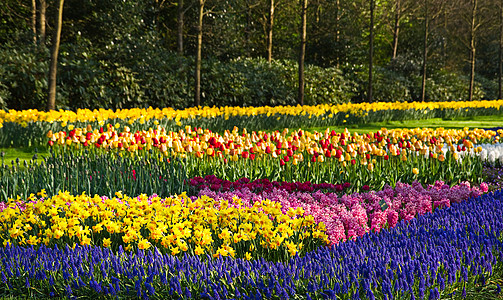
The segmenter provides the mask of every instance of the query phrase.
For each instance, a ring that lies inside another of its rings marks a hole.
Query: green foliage
[[[224,105],[257,106],[291,105],[297,103],[297,86],[298,76],[297,63],[293,61],[273,61],[270,65],[265,59],[258,58],[254,59],[236,59],[224,64],[216,62],[214,64],[214,70],[210,70],[205,77],[203,72],[203,91],[208,101],[204,105]],[[322,68],[308,64],[305,71],[306,83],[305,92],[306,104],[312,105],[328,103],[337,104],[349,102],[354,84],[342,76],[342,72],[335,68]],[[217,93],[216,97],[207,96]]]
[[[122,191],[127,195],[156,194],[165,197],[183,192],[187,174],[185,165],[179,160],[175,159],[171,162],[155,154],[147,152],[141,157],[121,157],[117,155],[90,153],[86,151],[79,154],[66,153],[59,155],[52,153],[40,162],[34,160],[19,162],[11,161],[11,165],[6,165],[2,158],[0,170],[0,201],[4,201],[17,195],[26,198],[32,193],[36,193],[42,189],[46,189],[48,194],[55,195],[61,190],[77,194],[84,192],[91,195],[96,194],[113,197],[116,191]]]
[[[376,67],[373,76],[373,102],[407,102],[414,101],[409,88],[410,84],[410,79],[388,68]],[[364,67],[354,73],[354,75],[358,89],[356,94],[352,101],[357,102],[363,102],[367,101],[368,95],[368,68]]]
[[[25,109],[36,108],[41,109],[45,107],[47,91],[47,84],[48,60],[48,51],[31,46],[23,45],[24,49],[13,45],[6,45],[0,49],[0,96],[6,103],[9,108],[18,109]]]
[[[468,98],[468,93],[469,79],[468,77],[444,70],[441,70],[432,74],[427,78],[426,89],[426,101],[445,101],[446,98],[450,101],[466,101]],[[473,99],[476,100],[485,99],[484,94],[480,83],[476,82],[475,81]],[[416,77],[415,94],[420,95],[421,87],[421,77]]]
[[[354,95],[356,91],[356,84],[344,75],[340,69],[334,67],[326,68],[322,68],[312,65],[308,65],[306,69],[306,93],[305,98],[306,104],[310,105],[323,104],[327,103],[334,104],[348,103]]]
[[[88,60],[75,60],[65,61],[61,69],[59,78],[60,86],[60,91],[68,106],[73,109],[80,108],[104,108],[113,109],[130,108],[136,106],[141,106],[143,98],[143,91],[138,80],[133,71],[116,63],[111,63],[90,59]]]
[[[8,88],[1,80],[0,83],[0,109],[6,109],[7,107],[7,102],[10,97],[10,93]],[[3,78],[5,70],[1,68],[0,69],[0,78]]]
[[[481,75],[477,75],[475,78],[476,82],[480,83],[480,87],[482,90],[485,99],[498,99],[498,90],[499,88],[497,79],[493,80],[488,79],[488,78]]]
[[[67,0],[65,4],[64,24],[58,71],[57,108],[95,108],[168,107],[183,108],[192,105],[194,94],[194,39],[193,35],[196,7],[186,2],[184,38],[185,56],[175,55],[176,5],[155,1],[128,1],[124,2]],[[276,22],[274,28],[273,60],[271,64],[258,57],[265,53],[264,31],[268,14],[268,3],[252,0],[238,0],[218,1],[208,0],[208,12],[204,21],[202,80],[202,105],[233,106],[291,105],[297,103],[298,3],[281,1],[276,8]],[[308,12],[308,38],[305,77],[305,103],[311,105],[329,103],[363,102],[367,99],[368,73],[366,66],[368,57],[368,3],[360,0],[349,3],[322,0],[312,4]],[[47,77],[53,8],[49,7],[47,18],[47,48],[34,45],[30,22],[30,5],[21,5],[10,0],[0,5],[0,11],[6,15],[0,22],[0,40],[9,41],[0,46],[0,108],[25,109],[32,108],[45,109],[47,99]],[[391,22],[393,3],[384,1],[376,6],[375,52],[374,101],[418,101],[421,93],[422,31],[420,14],[402,19],[398,56],[390,62],[390,50],[391,32],[385,22]],[[456,48],[445,48],[445,37],[432,29],[430,38],[431,50],[428,66],[427,99],[432,101],[463,100],[468,99],[468,84],[466,76],[461,75],[461,61],[456,68],[448,66],[447,52]],[[476,58],[493,73],[480,71],[485,77],[477,76],[474,99],[494,99],[497,95],[493,60],[488,63],[486,57]],[[19,15],[14,14],[11,8],[19,8]],[[332,18],[337,11],[338,18]]]

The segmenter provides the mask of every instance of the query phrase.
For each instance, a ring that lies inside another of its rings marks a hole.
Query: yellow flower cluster
[[[337,158],[340,162],[349,161],[359,156],[363,157],[363,164],[366,165],[370,157],[401,156],[404,161],[409,153],[427,154],[432,153],[442,154],[442,148],[446,143],[452,152],[473,149],[478,142],[500,142],[495,131],[479,129],[470,130],[466,128],[460,130],[440,128],[436,129],[426,128],[388,130],[383,128],[376,133],[362,134],[347,132],[337,133],[328,129],[324,132],[308,132],[301,130],[291,132],[287,129],[270,133],[260,131],[249,133],[244,128],[241,132],[235,127],[232,131],[226,130],[222,135],[203,129],[192,130],[189,126],[177,132],[168,132],[159,126],[155,129],[132,132],[126,125],[120,133],[110,124],[105,129],[93,130],[90,125],[85,128],[76,128],[69,132],[47,133],[50,145],[64,145],[72,147],[92,146],[104,149],[113,149],[135,153],[139,150],[148,150],[156,148],[169,157],[186,157],[192,155],[198,158],[215,157],[233,161],[248,159],[279,158],[284,163],[289,161],[295,165],[309,155],[312,162],[322,162],[331,157]],[[503,130],[498,131],[502,136]]]
[[[193,107],[181,110],[176,110],[171,108],[155,109],[151,108],[145,109],[136,108],[132,109],[124,109],[115,111],[102,109],[96,110],[80,109],[76,112],[63,110],[46,112],[35,110],[26,110],[20,111],[12,110],[8,112],[0,110],[0,128],[2,123],[13,122],[21,124],[40,121],[49,123],[58,122],[63,124],[78,122],[99,122],[112,121],[116,119],[126,120],[132,123],[136,121],[141,123],[152,119],[161,120],[166,119],[178,121],[185,119],[213,118],[220,117],[227,118],[237,116],[269,116],[273,115],[282,116],[314,116],[327,115],[331,117],[338,113],[350,113],[356,115],[363,115],[367,112],[394,110],[408,110],[413,109],[419,111],[451,109],[463,109],[490,108],[499,110],[503,105],[503,100],[494,100],[492,101],[467,101],[445,102],[419,102],[405,103],[399,102],[344,104],[333,105],[327,104],[312,106],[305,106],[245,107]]]
[[[121,244],[127,251],[134,248],[145,249],[155,246],[162,251],[174,255],[186,253],[198,255],[229,256],[250,259],[273,253],[285,256],[312,250],[303,245],[327,245],[328,240],[323,223],[315,224],[313,216],[305,215],[302,208],[290,209],[286,215],[281,212],[281,204],[269,200],[247,206],[237,197],[230,203],[226,201],[216,201],[206,196],[194,200],[184,194],[164,199],[144,195],[134,198],[127,197],[118,191],[113,199],[97,196],[91,197],[84,194],[76,196],[61,192],[54,197],[38,201],[33,194],[22,211],[13,199],[7,208],[0,212],[0,240],[4,245],[8,243],[16,245],[62,244],[75,245],[98,245],[117,249]]]

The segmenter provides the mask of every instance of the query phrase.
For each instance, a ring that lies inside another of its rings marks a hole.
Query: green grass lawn
[[[354,125],[349,125],[345,127],[341,126],[330,128],[338,132],[342,132],[347,127],[350,132],[356,132],[360,133],[375,132],[384,127],[388,129],[415,128],[422,128],[426,127],[431,128],[461,129],[467,127],[471,129],[478,128],[490,128],[503,126],[503,115],[496,115],[492,116],[464,117],[446,120],[439,118],[420,120],[396,121],[391,121]],[[319,128],[312,128],[312,130],[323,131],[327,128]]]
[[[10,166],[14,161],[14,164],[19,157],[20,164],[22,165],[24,160],[29,161],[33,159],[36,154],[37,159],[36,159],[39,163],[44,156],[49,156],[49,148],[45,146],[34,147],[10,148],[0,148],[0,156],[4,155],[1,159],[5,164]]]

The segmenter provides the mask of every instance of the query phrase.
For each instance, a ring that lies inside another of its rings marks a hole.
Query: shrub
[[[426,86],[426,101],[432,101],[436,102],[441,101],[466,101],[468,97],[469,78],[465,76],[445,70],[441,70],[428,76]],[[421,94],[421,84],[422,76],[415,76],[414,79],[415,84],[413,93],[418,100],[420,100]],[[484,99],[484,93],[480,83],[475,82],[473,97],[473,100],[479,100]]]
[[[392,70],[380,67],[376,67],[373,76],[373,102],[409,102],[413,100],[409,87],[410,85],[410,80],[406,77]],[[367,101],[368,95],[368,68],[363,67],[358,69],[354,74],[355,80],[357,83],[358,91],[351,101],[356,102],[363,102]]]

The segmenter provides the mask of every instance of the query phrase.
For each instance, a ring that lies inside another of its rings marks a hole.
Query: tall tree
[[[273,34],[274,19],[275,7],[275,0],[269,0],[268,14],[267,23],[267,37],[266,42],[267,60],[270,64],[272,60],[272,54]]]
[[[200,102],[201,94],[201,73],[202,47],[203,29],[204,7],[207,0],[199,0],[198,7],[198,13],[197,36],[196,50],[195,71],[195,86],[194,103],[195,107],[200,106],[201,100]]]
[[[48,82],[49,86],[47,110],[54,110],[56,101],[56,90],[57,68],[58,58],[60,42],[62,26],[63,8],[64,0],[59,0],[59,5],[57,13],[56,25],[54,33],[53,44],[51,54],[50,66],[49,71],[49,78]]]
[[[37,34],[36,25],[37,17],[36,19],[37,13],[37,11],[36,0],[32,0],[32,6],[31,23],[31,27],[33,34],[33,41],[36,45],[37,39]]]
[[[39,41],[41,46],[45,46],[46,34],[46,16],[47,4],[46,0],[39,0],[40,2],[38,8],[39,6],[39,35],[40,39]]]
[[[304,72],[304,65],[306,44],[307,26],[307,10],[308,0],[300,0],[301,4],[301,23],[300,38],[301,38],[300,42],[299,67],[298,69],[299,73],[298,101],[300,105],[304,105],[304,87],[305,83]]]
[[[374,0],[370,0],[370,18],[369,39],[369,71],[368,78],[369,76],[368,83],[368,99],[367,99],[369,103],[373,101],[373,85],[372,87],[373,81],[373,66],[374,44],[374,13],[375,5]]]
[[[478,5],[478,0],[471,0],[471,10],[470,27],[469,31],[470,37],[469,47],[470,53],[470,71],[469,92],[469,96],[468,100],[471,101],[473,100],[473,92],[474,86],[475,70],[476,48],[476,43],[475,39],[477,30],[481,23],[477,23]]]
[[[177,53],[181,56],[183,56],[184,52],[183,41],[184,19],[185,10],[184,5],[184,0],[178,0],[177,15]]]
[[[392,57],[392,59],[395,59],[397,54],[398,44],[398,40],[400,27],[401,11],[401,0],[395,0],[395,7],[393,33]]]
[[[426,96],[428,68],[428,64],[430,55],[429,51],[430,41],[430,35],[432,31],[432,24],[435,25],[435,21],[437,21],[439,16],[446,11],[446,2],[442,0],[424,0],[422,4],[423,4],[423,30],[422,35],[423,33],[422,47],[423,45],[422,54],[422,66],[421,71],[422,75],[421,92],[421,101],[427,101]]]
[[[424,29],[423,50],[422,73],[421,99],[422,103],[423,102],[425,101],[426,93],[427,66],[428,52],[428,47],[429,25],[429,0],[424,0]]]
[[[411,14],[410,9],[411,11],[411,2],[406,0],[394,0],[393,16],[392,25],[392,34],[393,38],[391,46],[392,50],[391,58],[394,59],[397,57],[400,33],[402,22],[405,19]]]
[[[340,36],[340,25],[341,15],[340,10],[341,12],[340,5],[340,0],[335,0],[335,27],[334,32],[335,36],[334,37],[335,43],[338,47],[339,44]],[[340,55],[339,51],[337,51],[336,58],[336,67],[339,68],[340,64]],[[336,48],[339,49],[339,48],[340,47]]]
[[[473,88],[475,81],[475,57],[477,49],[475,39],[477,30],[481,24],[477,22],[478,6],[478,0],[471,0],[471,6],[470,31],[470,47],[469,45],[470,51],[470,85],[468,89],[468,101],[473,101]]]

